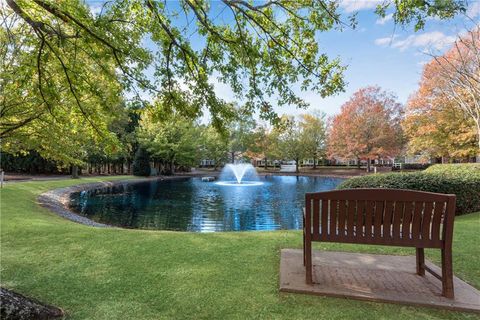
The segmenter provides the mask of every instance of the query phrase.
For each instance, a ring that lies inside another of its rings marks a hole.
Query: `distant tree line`
[[[38,145],[33,138],[17,145],[7,140],[2,147],[1,168],[6,171],[38,173],[131,174],[134,170],[144,175],[152,173],[146,164],[153,169],[153,173],[166,175],[181,171],[187,171],[204,159],[212,160],[215,168],[229,162],[262,159],[265,167],[277,160],[293,160],[298,165],[305,159],[313,160],[313,168],[319,160],[325,164],[330,159],[356,159],[358,164],[363,160],[369,165],[371,160],[410,154],[420,155],[425,162],[432,158],[441,158],[444,162],[473,160],[480,155],[480,59],[480,33],[478,26],[460,37],[450,50],[441,55],[432,55],[431,60],[425,67],[418,91],[413,94],[405,106],[399,105],[394,94],[384,91],[379,86],[359,88],[342,107],[339,114],[328,119],[320,110],[295,116],[283,115],[273,124],[267,121],[256,121],[249,110],[249,105],[224,104],[224,112],[229,114],[229,120],[219,126],[214,124],[215,118],[208,124],[199,123],[195,116],[196,105],[188,99],[182,99],[175,107],[160,97],[149,104],[139,101],[117,101],[118,115],[108,123],[108,144],[104,140],[86,139],[81,135],[77,140],[63,143],[63,133],[52,130],[50,139],[52,144]],[[145,167],[139,171],[135,158]],[[50,157],[51,152],[65,155]]]

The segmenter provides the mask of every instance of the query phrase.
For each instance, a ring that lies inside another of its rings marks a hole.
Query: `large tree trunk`
[[[361,167],[360,158],[357,158],[357,168],[360,169]]]
[[[267,170],[267,159],[265,156],[264,161],[265,161],[264,165],[264,169]]]
[[[367,172],[370,172],[371,171],[371,167],[370,160],[371,162],[370,158],[367,158]]]
[[[76,179],[79,178],[78,170],[78,166],[74,165],[72,166],[72,170],[71,172],[72,178]]]
[[[313,160],[313,168],[315,171],[316,167],[316,158],[314,155]]]
[[[235,163],[235,153],[233,150],[231,153],[231,162],[232,164]]]
[[[45,305],[38,301],[24,296],[4,288],[0,288],[0,318],[3,319],[28,320],[33,319],[53,319],[65,316],[63,310],[54,306]]]
[[[480,158],[480,121],[476,121],[477,140],[477,144],[478,148],[477,152],[476,161],[478,162]]]
[[[299,158],[297,158],[295,159],[296,165],[296,172],[298,175],[299,171]]]

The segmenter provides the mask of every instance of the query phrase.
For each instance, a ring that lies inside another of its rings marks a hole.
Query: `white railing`
[[[281,165],[280,170],[280,172],[296,172],[296,165]]]

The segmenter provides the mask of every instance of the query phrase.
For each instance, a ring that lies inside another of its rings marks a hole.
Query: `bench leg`
[[[305,236],[305,231],[304,229],[303,238],[303,265],[306,266],[306,250],[305,243],[306,245]]]
[[[424,252],[424,248],[416,248],[416,271],[418,275],[423,276],[425,275],[424,262],[425,264]]]
[[[312,269],[312,254],[311,241],[308,240],[310,239],[306,239],[304,247],[304,258],[305,262],[306,278],[306,283],[309,284],[313,284]]]
[[[441,253],[442,259],[442,295],[448,298],[454,298],[453,272],[452,259],[452,254],[451,250],[447,249],[442,249]]]

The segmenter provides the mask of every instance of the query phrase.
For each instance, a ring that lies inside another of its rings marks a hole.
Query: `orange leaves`
[[[409,153],[417,153],[428,154],[433,157],[456,157],[460,158],[474,156],[479,152],[478,147],[479,132],[477,132],[476,124],[480,119],[480,61],[479,57],[480,47],[479,28],[468,32],[463,36],[442,56],[433,56],[432,60],[424,66],[422,77],[419,88],[409,100],[407,106],[405,119],[402,125],[409,140]]]
[[[400,121],[402,113],[402,108],[393,95],[384,91],[379,87],[366,87],[355,92],[351,99],[342,106],[340,114],[334,117],[329,139],[329,155],[333,157],[348,158],[374,158],[381,157],[394,156],[401,150],[402,135],[400,125]]]

